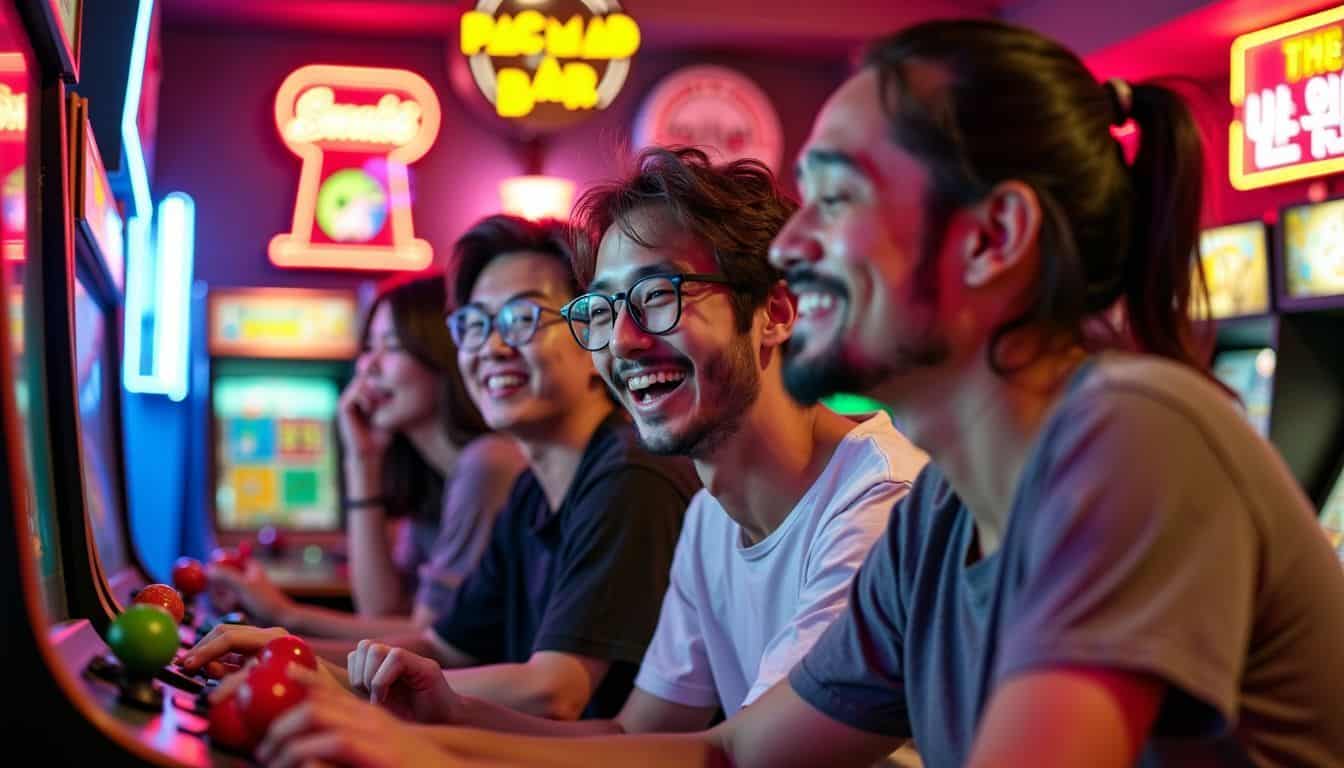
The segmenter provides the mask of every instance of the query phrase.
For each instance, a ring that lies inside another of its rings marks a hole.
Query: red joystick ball
[[[189,600],[204,592],[207,587],[207,580],[205,570],[201,563],[194,558],[182,557],[177,560],[172,571],[172,577],[174,584],[181,593]]]
[[[213,551],[211,559],[214,564],[232,568],[236,570],[241,571],[245,569],[246,562],[238,551],[225,548],[217,548]]]
[[[274,639],[265,644],[259,656],[261,665],[279,664],[282,668],[290,663],[296,663],[316,672],[318,665],[317,658],[307,643],[299,637],[286,635]]]
[[[250,673],[237,692],[238,705],[243,721],[251,732],[263,736],[274,720],[305,698],[307,690],[305,685],[291,679],[287,673],[287,665],[269,664],[259,664]]]
[[[243,753],[250,753],[260,740],[252,733],[242,718],[236,695],[231,695],[222,701],[211,705],[208,714],[209,726],[208,734],[215,745]]]
[[[180,624],[184,618],[185,608],[182,598],[174,588],[164,584],[150,584],[137,592],[132,603],[157,606],[163,608],[173,617],[174,621]]]

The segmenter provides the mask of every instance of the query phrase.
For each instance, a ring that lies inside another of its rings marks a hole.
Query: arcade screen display
[[[18,414],[27,489],[14,500],[25,508],[17,511],[27,517],[28,541],[35,558],[47,618],[54,622],[66,619],[67,609],[54,506],[46,491],[46,465],[36,457],[33,445],[43,437],[43,418],[35,418],[33,411],[41,402],[35,379],[39,364],[29,365],[29,356],[41,354],[41,343],[36,324],[28,322],[28,312],[39,310],[29,305],[27,291],[34,288],[26,284],[26,234],[30,218],[27,203],[31,167],[28,149],[28,99],[37,92],[32,65],[32,54],[24,40],[23,25],[11,3],[0,6],[0,117],[0,165],[0,269],[3,275],[7,353],[10,357],[15,407]]]
[[[1344,199],[1292,207],[1284,210],[1281,220],[1282,225],[1285,290],[1287,296],[1294,298],[1306,298],[1344,294]]]
[[[76,377],[85,504],[96,548],[105,573],[114,574],[127,567],[129,550],[122,524],[117,478],[118,455],[116,451],[114,416],[111,399],[118,394],[117,368],[110,349],[106,314],[78,279],[75,284]]]
[[[1340,559],[1344,562],[1344,467],[1342,467],[1333,487],[1324,504],[1321,511],[1321,521]]]
[[[1274,371],[1276,364],[1276,355],[1272,348],[1226,350],[1216,355],[1213,364],[1213,372],[1218,379],[1239,395],[1247,419],[1260,435],[1268,437]]]
[[[1209,298],[1209,317],[1220,318],[1262,314],[1269,310],[1269,275],[1267,251],[1267,231],[1263,222],[1255,221],[1204,230],[1200,236],[1200,260]]]
[[[215,505],[217,526],[224,530],[251,531],[269,525],[304,531],[332,531],[340,529],[338,464],[335,425],[339,388],[335,379],[274,373],[233,373],[216,376],[212,398],[215,447]]]

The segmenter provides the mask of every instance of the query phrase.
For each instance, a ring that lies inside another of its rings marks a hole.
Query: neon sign
[[[622,88],[629,71],[630,60],[640,46],[640,28],[615,0],[554,0],[546,4],[549,14],[537,9],[535,0],[479,0],[475,10],[464,12],[460,27],[460,52],[468,58],[471,74],[480,93],[493,105],[498,116],[511,119],[528,118],[546,124],[564,124],[581,119],[587,113],[609,107]]]
[[[1344,171],[1344,70],[1344,6],[1240,36],[1232,45],[1230,96],[1236,112],[1229,128],[1229,179],[1235,189],[1246,190]]]
[[[291,232],[277,235],[270,241],[269,258],[276,266],[364,270],[421,270],[432,263],[432,250],[428,242],[414,237],[407,165],[426,154],[437,136],[440,122],[439,104],[432,88],[421,76],[405,70],[315,65],[300,68],[288,76],[275,97],[275,124],[283,142],[303,160]]]
[[[158,229],[153,248],[150,244],[148,219],[133,216],[127,223],[129,266],[125,308],[123,382],[128,391],[147,394],[164,394],[174,401],[181,401],[187,396],[189,384],[189,340],[191,289],[194,265],[195,212],[193,199],[182,192],[172,192],[160,202],[156,219]]]

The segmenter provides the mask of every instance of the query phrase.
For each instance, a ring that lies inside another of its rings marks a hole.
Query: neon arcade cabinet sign
[[[285,79],[275,99],[276,128],[286,146],[303,160],[291,232],[276,235],[269,244],[269,259],[279,267],[292,267],[392,271],[421,270],[432,264],[432,246],[414,236],[407,166],[424,155],[433,144],[440,126],[440,107],[432,87],[416,73],[394,69],[314,65],[299,68]]]
[[[1234,41],[1231,51],[1230,96],[1236,111],[1229,130],[1229,179],[1235,189],[1247,190],[1344,171],[1344,60],[1344,6],[1243,35]]]
[[[551,130],[572,124],[611,104],[625,83],[631,59],[640,46],[640,28],[615,0],[479,0],[474,10],[464,13],[460,24],[459,49],[466,58],[474,84],[499,117],[542,130]]]

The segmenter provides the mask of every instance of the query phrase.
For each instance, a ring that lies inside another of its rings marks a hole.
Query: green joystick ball
[[[136,604],[129,607],[111,623],[107,636],[108,645],[130,674],[138,676],[149,676],[172,661],[179,647],[177,625],[170,614],[161,607],[145,604]]]

